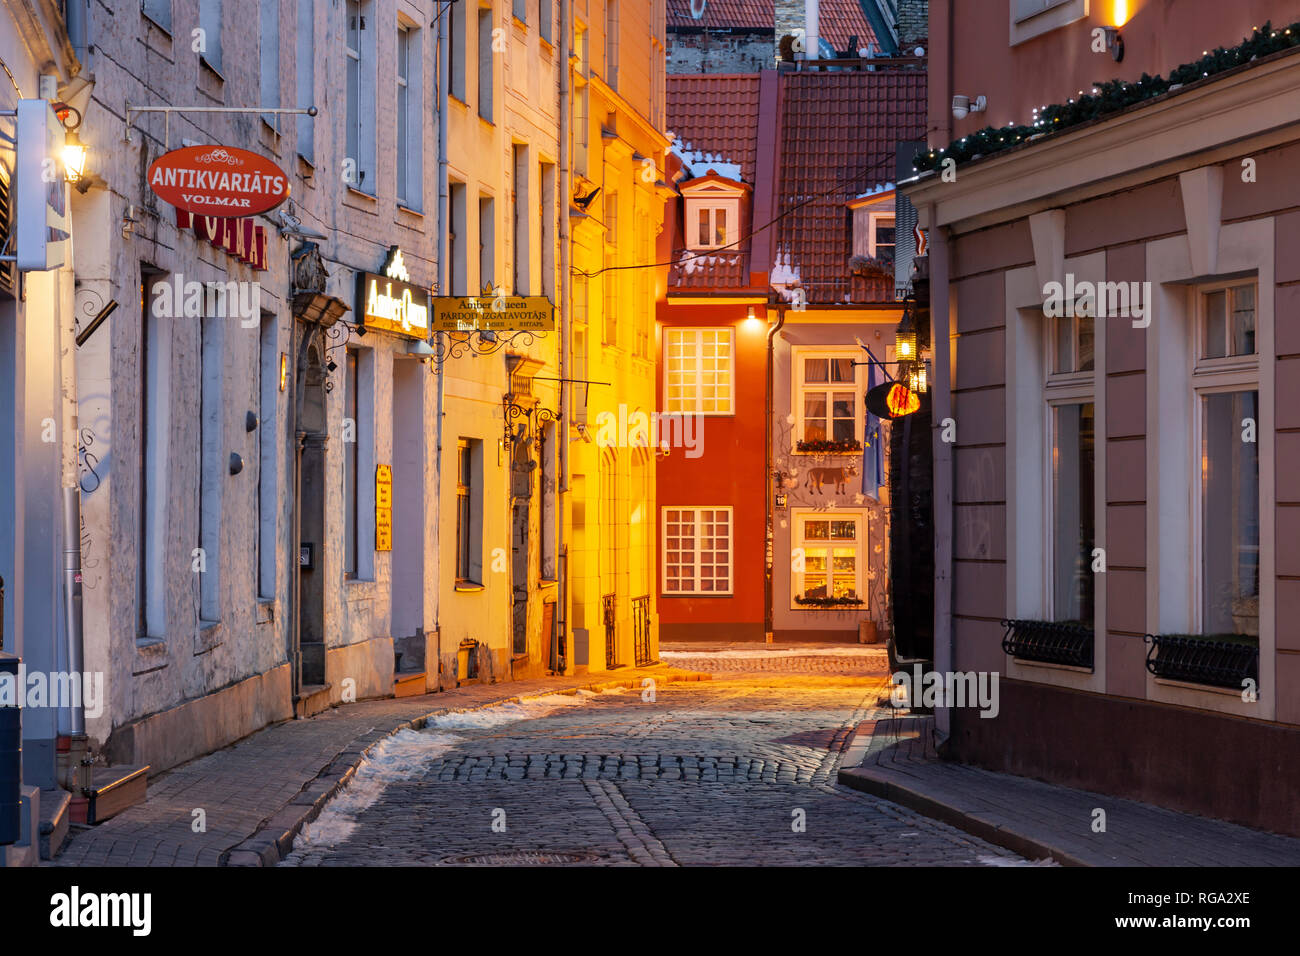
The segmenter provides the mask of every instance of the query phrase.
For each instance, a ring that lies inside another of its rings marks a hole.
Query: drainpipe
[[[293,363],[287,405],[287,436],[289,440],[288,452],[292,462],[291,482],[292,510],[290,523],[289,574],[287,602],[289,610],[289,647],[291,667],[291,683],[294,711],[297,712],[297,700],[301,692],[301,591],[301,570],[299,549],[301,544],[301,463],[303,436],[299,428],[298,383],[302,373],[299,342],[300,324],[291,309],[290,336],[290,354]]]
[[[954,478],[953,444],[942,440],[943,421],[952,415],[951,383],[949,251],[947,229],[935,225],[935,210],[932,204],[928,213],[932,231],[930,308],[931,320],[931,348],[934,359],[934,380],[932,386],[933,501],[935,539],[934,626],[934,667],[940,674],[953,671],[955,654],[952,627],[953,490]],[[944,707],[936,707],[937,744],[945,741],[951,733],[951,711]]]
[[[951,306],[949,274],[949,237],[946,228],[937,225],[935,204],[929,204],[927,218],[930,225],[930,277],[931,350],[935,360],[932,390],[933,481],[932,500],[935,539],[934,620],[934,668],[941,673],[952,672],[956,660],[951,610],[953,593],[952,560],[954,459],[952,444],[941,440],[943,420],[952,415],[952,379],[950,338]],[[955,0],[946,0],[944,41],[941,106],[950,103],[953,90]],[[935,707],[936,746],[942,746],[951,736],[951,711],[944,707]],[[950,110],[938,109],[939,123],[935,134],[945,143],[952,139],[952,118]]]
[[[783,303],[777,306],[778,319],[775,325],[769,328],[767,335],[766,357],[765,408],[766,415],[765,440],[766,499],[765,508],[766,519],[765,602],[765,643],[773,643],[774,633],[773,584],[774,545],[775,480],[773,466],[773,443],[772,439],[774,410],[774,339],[784,324],[787,308]]]
[[[559,130],[559,168],[556,192],[560,254],[559,335],[560,419],[557,435],[558,488],[556,513],[557,573],[558,580],[556,638],[553,644],[555,670],[564,673],[567,663],[568,609],[571,591],[568,572],[567,549],[564,537],[569,491],[569,437],[573,383],[564,382],[570,368],[570,304],[571,300],[569,202],[572,191],[569,168],[571,123],[569,114],[570,68],[566,55],[561,57],[558,102]],[[568,52],[570,45],[570,0],[560,0],[560,48]]]
[[[438,287],[441,294],[448,294],[450,287],[450,265],[447,261],[447,241],[449,198],[447,150],[447,115],[445,100],[449,84],[449,36],[445,17],[450,10],[450,1],[443,8],[438,20],[438,87],[434,102],[438,113],[438,217],[439,227],[437,245],[438,267]],[[438,667],[437,689],[442,691],[442,667],[440,618],[442,569],[441,563],[442,489],[443,470],[442,465],[446,355],[444,361],[436,366],[437,379],[435,441],[434,553],[438,585],[435,596],[434,626]]]

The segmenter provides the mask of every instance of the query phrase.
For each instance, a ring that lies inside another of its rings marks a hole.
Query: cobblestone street
[[[467,863],[584,862],[606,865],[919,865],[1015,865],[1021,858],[910,811],[834,784],[835,770],[855,726],[885,713],[877,704],[885,689],[881,655],[863,650],[851,656],[826,651],[665,654],[672,665],[716,670],[714,681],[542,700],[534,712],[454,715],[395,738],[389,760],[379,755],[300,838],[284,865],[431,865]]]

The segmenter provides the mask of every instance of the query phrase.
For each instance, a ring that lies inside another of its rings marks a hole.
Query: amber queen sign
[[[427,291],[411,284],[400,248],[393,246],[389,252],[382,275],[363,272],[358,274],[358,303],[363,325],[368,329],[377,329],[416,339],[427,339],[429,330],[429,295]]]

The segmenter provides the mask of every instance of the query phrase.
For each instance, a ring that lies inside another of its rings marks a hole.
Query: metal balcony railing
[[[1231,636],[1161,635],[1146,634],[1145,640],[1148,644],[1146,667],[1153,675],[1166,679],[1241,690],[1249,679],[1257,690],[1259,678],[1259,649],[1257,640],[1227,639]]]
[[[1003,650],[1017,659],[1091,668],[1093,664],[1094,646],[1094,629],[1077,622],[1050,622],[1012,619],[1001,621],[1006,630],[1002,643]]]

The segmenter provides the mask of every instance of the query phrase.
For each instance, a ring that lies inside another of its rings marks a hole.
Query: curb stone
[[[356,738],[313,778],[307,782],[296,796],[258,826],[252,835],[222,854],[217,866],[274,867],[291,852],[294,841],[304,826],[314,821],[333,797],[352,779],[364,758],[384,740],[405,729],[424,730],[431,719],[452,714],[473,712],[558,694],[572,696],[583,690],[599,692],[616,687],[639,689],[643,677],[639,676],[619,679],[598,680],[574,687],[565,687],[521,695],[513,695],[475,706],[439,708],[419,717],[399,723],[385,730],[376,728]],[[712,674],[688,673],[653,675],[666,684],[711,680]],[[358,745],[367,738],[373,741],[359,750]]]

